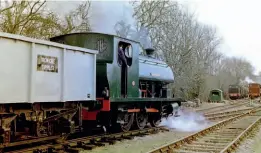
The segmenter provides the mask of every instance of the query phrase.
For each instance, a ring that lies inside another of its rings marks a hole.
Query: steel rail
[[[249,111],[253,109],[253,106],[252,108],[240,109],[232,111],[228,111],[215,113],[204,114],[205,117],[213,117],[219,115],[225,115],[238,112],[242,112]]]
[[[171,152],[175,152],[174,149],[178,149],[187,144],[188,144],[188,146],[184,148],[186,151],[189,147],[189,144],[190,144],[194,141],[201,138],[203,139],[204,137],[207,138],[207,134],[212,134],[210,133],[216,130],[219,130],[219,128],[223,128],[227,125],[235,123],[232,121],[241,121],[239,120],[245,117],[250,116],[251,116],[251,114],[256,112],[257,110],[260,111],[261,111],[260,109],[261,107],[256,107],[246,113],[221,121],[207,128],[193,134],[186,137],[170,143],[153,150],[148,152],[149,153],[158,153]],[[210,152],[217,149],[220,150],[224,150],[222,149],[227,148],[228,151],[231,147],[233,147],[236,142],[238,142],[238,139],[240,139],[240,136],[237,137],[235,141],[234,138],[235,139],[233,133],[228,133],[223,133],[231,136],[225,141],[233,141],[228,139],[231,139],[232,137],[234,141],[229,144],[228,147],[221,146],[217,146],[217,145],[211,148],[211,146],[207,146],[206,142],[202,142],[202,144],[206,145],[205,147],[203,150],[199,150],[203,152],[204,152],[204,149],[205,149],[205,152],[209,152],[210,150]],[[256,124],[253,124],[256,123],[261,120],[261,116],[259,116],[257,120],[252,124],[246,129],[251,129],[252,126]],[[214,137],[219,140],[223,138],[218,135],[218,134],[214,136]],[[201,148],[202,149],[202,146],[200,146]]]
[[[132,139],[136,136],[140,136],[140,137],[151,134],[154,134],[160,131],[169,131],[163,127],[154,127],[152,128],[148,128],[141,130],[137,130],[112,134],[106,135],[100,135],[77,138],[71,140],[67,140],[63,142],[56,144],[50,144],[52,143],[42,145],[35,147],[28,148],[17,150],[6,152],[9,153],[24,153],[45,152],[54,152],[64,150],[62,151],[73,152],[77,152],[81,150],[90,150],[96,147],[103,146],[107,144],[107,143],[112,144],[113,144],[117,141],[125,140],[128,139]]]
[[[221,115],[213,117],[208,117],[207,119],[210,121],[215,121],[220,120],[231,117],[234,117],[238,115],[243,114],[241,113],[237,112],[239,113],[233,113],[225,115]]]
[[[243,101],[241,102],[240,102],[232,104],[219,106],[207,108],[198,110],[196,110],[196,112],[203,113],[207,114],[208,113],[211,111],[211,113],[215,112],[229,109],[239,107],[244,105],[250,102],[246,101]]]
[[[261,122],[261,115],[259,118],[246,129],[237,137],[225,148],[221,151],[219,152],[222,153],[229,153],[235,150],[240,143],[243,138],[247,136],[249,132],[253,130],[258,124],[259,123]]]
[[[209,120],[213,120],[225,118],[231,117],[242,114],[243,113],[251,110],[252,109],[254,108],[249,108],[247,109],[241,109],[233,111],[229,111],[217,113],[207,114],[204,115],[205,118]]]
[[[61,148],[63,149],[66,145],[67,142],[69,144],[79,145],[78,142],[82,141],[85,143],[93,143],[90,141],[100,141],[102,142],[104,138],[107,138],[104,135],[102,136],[92,136],[74,139],[72,140],[66,140],[66,143],[61,143],[57,144],[53,147],[54,145],[46,143],[45,146],[40,146],[35,149],[39,148],[42,150],[51,149],[57,149]],[[230,112],[225,112],[208,114],[204,115],[207,116],[209,120],[211,120],[223,118],[230,116],[234,116],[239,114],[236,113],[247,111],[252,109],[245,109],[243,110],[238,110]],[[22,145],[27,144],[44,141],[48,141],[58,139],[57,135],[53,137],[48,137],[36,139],[35,140],[23,141],[12,144],[3,145],[1,146],[2,148],[11,147],[17,145],[17,144]],[[118,135],[118,138],[121,139],[128,139],[128,136],[136,135],[134,133],[136,132],[140,132],[141,135],[142,131],[138,130],[135,131],[128,131],[130,132],[134,132],[132,133],[134,134],[122,133],[116,133],[115,135],[119,134]],[[89,148],[91,148],[91,146],[99,146],[99,144],[95,144],[93,145],[89,145]],[[238,107],[238,102],[237,104],[233,104],[233,107]],[[246,103],[247,102],[240,102],[241,104],[242,105]],[[117,136],[113,138],[117,140]],[[85,145],[86,148],[88,148],[88,145]],[[108,140],[110,136],[106,135],[108,136]],[[70,145],[66,147],[69,147],[70,149]],[[31,149],[29,148],[28,148],[29,150]],[[123,137],[126,136],[125,138]],[[78,143],[73,143],[76,142]]]
[[[248,101],[243,101],[245,102],[241,102],[237,104],[231,105],[223,105],[225,106],[219,109],[215,109],[210,111],[212,112],[206,111],[208,112],[203,112],[204,114],[208,114],[216,112],[222,112],[222,111],[231,109],[235,108],[240,107],[249,103]]]

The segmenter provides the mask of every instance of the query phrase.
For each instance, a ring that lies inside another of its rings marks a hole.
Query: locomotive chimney
[[[148,56],[152,56],[155,50],[152,48],[147,48],[148,49],[145,49],[147,57]]]

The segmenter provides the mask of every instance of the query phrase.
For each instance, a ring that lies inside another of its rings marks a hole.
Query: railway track
[[[38,147],[28,147],[24,149],[14,150],[5,151],[5,153],[42,153],[47,152],[45,153],[62,152],[67,152],[69,153],[73,152],[73,153],[82,151],[83,150],[90,150],[95,148],[98,147],[104,146],[108,144],[113,144],[117,142],[118,141],[120,141],[128,139],[132,139],[137,136],[141,137],[146,135],[155,134],[161,131],[167,131],[169,130],[163,127],[155,127],[153,128],[148,128],[141,130],[137,130],[126,132],[104,135],[91,136],[79,138],[68,140],[58,143],[55,142],[42,144],[37,146]]]
[[[112,144],[117,141],[120,141],[126,139],[131,139],[135,137],[136,136],[142,136],[157,132],[167,130],[162,127],[158,127],[160,128],[149,128],[142,130],[132,131],[124,133],[119,133],[107,135],[103,135],[91,136],[80,138],[68,140],[64,140],[62,143],[57,143],[58,138],[60,140],[59,142],[63,141],[62,140],[61,138],[55,137],[49,137],[33,140],[21,142],[17,142],[20,144],[18,145],[24,145],[26,149],[22,149],[18,150],[14,149],[8,150],[7,148],[7,152],[12,153],[16,152],[20,153],[39,152],[56,152],[60,150],[66,151],[69,152],[77,152],[81,150],[85,150],[92,149],[98,146],[103,146],[107,144]],[[250,109],[244,109],[226,112],[211,113],[205,114],[205,117],[209,120],[214,120],[227,118],[230,116],[235,116],[251,110],[253,108],[248,108]],[[33,144],[33,143],[37,145],[37,147],[28,146],[29,143]],[[0,146],[1,147],[3,148],[8,147],[12,147],[12,145],[8,145],[10,146]],[[233,107],[237,107],[235,106],[233,105]]]
[[[252,110],[254,108],[249,108],[245,109],[240,109],[233,111],[228,111],[216,113],[206,114],[204,116],[205,118],[211,121],[223,119],[239,115],[248,111]]]
[[[222,121],[205,129],[179,140],[163,146],[149,152],[150,153],[189,153],[193,153],[197,152],[204,153],[229,152],[233,151],[239,144],[242,139],[254,128],[260,124],[261,120],[261,107],[257,107],[247,112],[228,119]]]
[[[67,140],[61,143],[49,143],[35,147],[34,147],[18,150],[7,152],[10,153],[15,153],[13,152],[20,153],[43,152],[60,152],[58,151],[67,152],[78,152],[82,150],[90,150],[95,148],[104,146],[107,144],[113,144],[117,141],[125,140],[128,139],[132,139],[136,136],[143,136],[151,134],[154,134],[160,131],[165,131],[166,129],[162,127],[158,128],[149,128],[142,130],[132,131],[124,133],[119,133],[108,135],[91,136],[69,140]],[[210,120],[226,118],[229,116],[233,116],[241,114],[248,111],[250,111],[254,108],[248,108],[250,109],[245,109],[227,112],[217,113],[207,114],[206,117]]]
[[[249,100],[244,100],[244,101],[236,103],[231,104],[229,105],[225,105],[214,107],[204,109],[196,110],[196,112],[207,114],[209,113],[222,112],[222,111],[231,109],[235,108],[240,107],[249,103]]]

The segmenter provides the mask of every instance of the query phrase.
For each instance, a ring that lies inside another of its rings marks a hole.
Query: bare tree
[[[137,21],[137,28],[135,29],[139,29],[141,27],[145,27],[149,29],[149,30],[155,27],[156,25],[161,24],[161,21],[162,17],[165,17],[169,10],[168,8],[171,7],[171,4],[169,0],[157,1],[147,1],[143,0],[141,1],[135,1],[131,2],[134,8],[134,12],[133,16]]]
[[[65,23],[62,19],[57,25],[58,25],[58,29],[62,29],[61,32],[63,34],[69,33],[72,32],[86,32],[91,30],[90,24],[89,21],[89,12],[91,4],[91,2],[89,1],[85,1],[76,8],[76,10],[73,10],[66,15],[65,16]],[[65,24],[62,24],[63,23]]]
[[[0,31],[10,33],[23,35],[31,37],[38,38],[46,39],[55,35],[64,34],[69,33],[75,31],[89,31],[90,29],[88,18],[88,13],[90,5],[89,0],[79,5],[77,9],[70,12],[63,17],[65,18],[58,17],[58,15],[46,9],[46,1],[27,1],[23,0],[21,1],[14,1],[7,3],[4,8],[1,8],[0,17]]]
[[[196,16],[188,11],[187,9],[176,2],[164,1],[142,1],[133,3],[134,9],[134,16],[137,21],[136,30],[144,27],[148,29],[148,34],[152,43],[152,45],[156,50],[158,55],[164,59],[173,70],[176,79],[173,85],[173,91],[175,91],[175,95],[182,96],[186,98],[194,98],[194,96],[198,96],[205,101],[208,97],[209,91],[214,88],[219,88],[225,91],[228,89],[228,85],[234,83],[236,84],[241,82],[248,76],[253,76],[253,66],[247,61],[237,58],[228,58],[219,52],[219,47],[222,42],[222,38],[217,33],[215,27],[203,24],[198,22]]]

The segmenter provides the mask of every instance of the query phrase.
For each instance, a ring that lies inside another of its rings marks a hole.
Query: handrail
[[[156,65],[164,67],[168,67],[168,65],[164,63],[161,63],[153,61],[143,59],[139,59],[139,61],[141,61],[143,63],[154,65]]]

